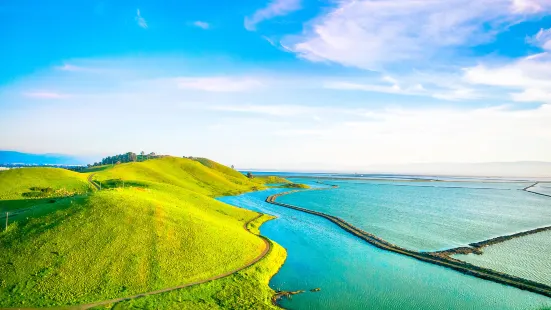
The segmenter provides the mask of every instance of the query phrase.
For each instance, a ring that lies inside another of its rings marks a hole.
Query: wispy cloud
[[[206,30],[210,28],[210,24],[206,22],[202,21],[196,21],[192,23],[193,26]]]
[[[247,30],[252,31],[256,30],[256,25],[266,20],[274,18],[274,17],[286,15],[301,8],[301,0],[272,0],[267,6],[257,11],[251,16],[245,18],[244,25]]]
[[[460,83],[451,83],[451,85],[437,85],[430,83],[431,88],[426,88],[422,83],[406,83],[389,76],[382,76],[382,83],[376,83],[376,81],[369,83],[365,83],[350,81],[331,81],[324,84],[325,88],[330,89],[347,91],[361,91],[403,95],[412,96],[422,96],[451,101],[462,100],[468,100],[480,98],[481,96],[476,90],[468,87]],[[417,79],[414,77],[409,79]]]
[[[261,114],[275,116],[294,116],[303,115],[311,112],[316,109],[303,106],[291,105],[216,105],[209,108],[211,110],[218,111],[235,112],[244,113]]]
[[[501,88],[509,91],[512,99],[516,101],[525,102],[544,102],[551,103],[551,52],[545,52],[539,54],[526,57],[513,61],[496,65],[485,65],[483,64],[464,69],[464,79],[471,84],[477,84],[491,86]]]
[[[512,2],[511,7],[514,12],[523,13],[537,13],[543,11],[551,6],[550,2],[546,0],[512,0]]]
[[[137,9],[137,13],[136,14],[135,19],[139,27],[140,26],[142,28],[147,29],[148,27],[147,21],[141,16],[141,13],[139,9]]]
[[[182,77],[176,79],[177,83],[180,88],[200,90],[210,92],[242,92],[258,90],[264,86],[264,83],[257,79],[251,78],[229,77]]]
[[[471,46],[490,41],[497,33],[504,30],[510,25],[528,18],[535,13],[551,12],[551,1],[512,0],[451,0],[447,1],[433,0],[422,1],[400,0],[358,0],[354,1],[342,1],[337,8],[313,21],[312,25],[300,36],[287,37],[282,43],[302,57],[314,61],[328,61],[371,70],[381,70],[392,64],[404,64],[411,68],[417,68],[422,65],[419,61],[437,58],[444,52],[452,55],[455,48]]]
[[[551,51],[551,28],[547,29],[540,29],[540,31],[535,35],[527,39],[528,43],[538,46],[545,50]]]
[[[41,91],[37,91],[35,92],[25,92],[22,94],[26,97],[40,99],[63,99],[71,97],[69,96],[71,95],[54,92]]]

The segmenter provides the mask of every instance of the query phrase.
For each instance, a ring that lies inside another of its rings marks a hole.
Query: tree
[[[247,178],[251,179],[254,178],[254,177],[251,172],[248,172],[247,174]]]

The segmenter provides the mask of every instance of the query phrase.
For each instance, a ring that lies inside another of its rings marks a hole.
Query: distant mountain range
[[[13,151],[0,151],[0,165],[16,164],[37,165],[84,165],[90,162],[85,158],[75,156],[59,154],[35,154],[25,153]]]

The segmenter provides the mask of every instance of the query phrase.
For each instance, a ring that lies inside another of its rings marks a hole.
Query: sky
[[[463,163],[525,161],[551,161],[551,0],[203,0],[132,1],[2,0],[0,10],[0,149],[37,153],[59,153],[97,157],[130,151],[187,156],[204,156],[238,168],[340,170],[359,169],[370,166],[415,163]]]

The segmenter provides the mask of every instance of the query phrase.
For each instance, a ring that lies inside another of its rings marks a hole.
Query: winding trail
[[[88,309],[99,306],[103,306],[120,302],[127,301],[138,298],[172,291],[197,285],[206,283],[232,275],[249,267],[255,264],[268,255],[272,249],[272,244],[269,239],[261,235],[258,235],[249,230],[248,225],[265,215],[262,213],[243,224],[243,228],[250,233],[261,238],[264,242],[265,247],[260,255],[238,268],[224,273],[201,280],[185,284],[148,292],[141,293],[136,295],[95,302],[76,306],[52,307],[49,309],[62,309],[67,310]],[[15,309],[24,310],[39,309],[37,308],[0,308],[1,309]]]
[[[514,276],[474,265],[451,258],[447,255],[443,255],[433,252],[420,252],[406,249],[393,244],[373,234],[364,231],[354,226],[340,218],[334,216],[284,203],[277,202],[276,198],[300,191],[294,190],[272,195],[266,198],[266,202],[275,205],[292,209],[306,213],[312,214],[327,219],[349,233],[365,241],[378,248],[406,256],[425,262],[455,270],[468,275],[529,291],[549,297],[551,297],[551,286],[526,279]],[[326,190],[331,188],[316,188],[310,190]],[[337,187],[333,185],[332,188]]]
[[[89,175],[87,179],[89,183],[93,186],[98,190],[100,190],[100,186],[93,181],[93,176],[96,174],[94,173],[93,173]]]

